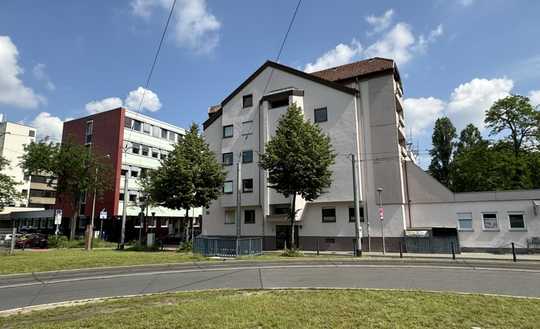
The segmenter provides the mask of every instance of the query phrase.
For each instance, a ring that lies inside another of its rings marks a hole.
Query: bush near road
[[[257,290],[223,290],[221,291],[187,292],[131,298],[40,311],[0,318],[0,328],[106,328],[110,329],[123,328],[303,328],[474,328],[537,328],[540,321],[540,300],[496,297],[490,296],[403,291],[343,290],[280,290],[263,291]]]

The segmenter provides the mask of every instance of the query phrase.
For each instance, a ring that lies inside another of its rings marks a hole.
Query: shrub
[[[177,250],[179,252],[189,252],[193,250],[193,248],[192,241],[186,241],[182,242]]]
[[[160,246],[156,244],[155,244],[152,246],[147,246],[138,242],[125,250],[130,251],[160,251]]]
[[[297,249],[285,249],[281,255],[281,256],[286,257],[302,257],[303,255],[303,253]]]
[[[51,248],[68,248],[69,246],[69,241],[67,237],[62,235],[49,235],[48,238],[48,247]]]

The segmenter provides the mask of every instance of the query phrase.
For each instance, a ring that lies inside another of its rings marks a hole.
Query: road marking
[[[149,276],[153,275],[172,274],[190,273],[199,272],[226,271],[252,270],[263,269],[316,268],[387,268],[400,269],[404,268],[415,269],[431,269],[454,270],[479,271],[496,271],[515,272],[540,273],[540,270],[524,269],[481,267],[447,266],[419,265],[393,265],[359,264],[338,264],[332,265],[328,264],[314,265],[309,265],[273,265],[251,266],[227,267],[206,268],[200,269],[166,270],[149,272],[131,273],[104,275],[82,277],[51,280],[44,280],[40,282],[32,282],[13,284],[0,286],[0,289],[4,289],[42,285],[46,285],[73,282],[119,278],[126,277]]]

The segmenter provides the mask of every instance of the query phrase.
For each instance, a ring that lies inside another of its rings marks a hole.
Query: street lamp
[[[383,189],[384,188],[380,187],[376,190],[378,191],[379,203],[379,217],[381,225],[382,248],[383,256],[385,253],[385,248],[384,229],[383,221],[384,219],[384,210],[382,202],[382,195]]]

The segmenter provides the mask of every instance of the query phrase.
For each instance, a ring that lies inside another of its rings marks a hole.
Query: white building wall
[[[13,177],[15,181],[21,183],[15,187],[16,189],[23,194],[23,199],[16,204],[18,206],[27,206],[29,197],[30,185],[30,178],[25,176],[23,170],[19,164],[21,160],[20,158],[24,153],[24,146],[29,144],[35,140],[36,130],[30,127],[10,122],[0,122],[0,155],[9,161],[9,165],[4,169],[3,173]]]

